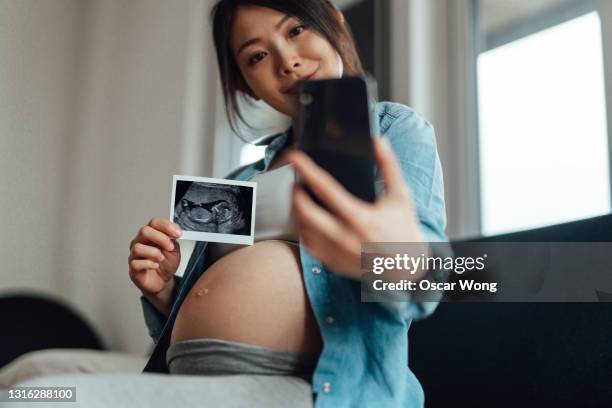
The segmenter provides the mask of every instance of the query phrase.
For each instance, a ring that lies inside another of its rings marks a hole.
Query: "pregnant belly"
[[[210,266],[191,289],[178,312],[171,336],[171,344],[183,340],[201,338],[213,338],[247,343],[265,347],[290,351],[320,352],[322,345],[319,329],[310,307],[303,280],[298,247],[282,241],[260,241],[251,246],[241,248],[226,255]]]

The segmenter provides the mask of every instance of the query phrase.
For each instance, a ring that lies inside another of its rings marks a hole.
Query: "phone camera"
[[[300,92],[299,100],[302,105],[307,106],[311,104],[312,102],[312,95],[306,92],[302,92],[301,94]]]

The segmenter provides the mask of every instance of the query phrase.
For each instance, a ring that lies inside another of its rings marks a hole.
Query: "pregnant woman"
[[[382,102],[375,107],[382,137],[374,140],[379,197],[375,203],[366,203],[351,195],[329,175],[296,149],[292,128],[269,138],[264,159],[233,172],[226,178],[258,182],[255,244],[246,246],[197,242],[182,279],[175,275],[181,256],[177,240],[182,232],[173,221],[155,218],[140,229],[130,245],[130,278],[141,291],[146,323],[156,346],[145,371],[201,376],[207,399],[226,406],[271,406],[275,400],[296,406],[423,406],[423,390],[407,365],[408,353],[407,330],[412,320],[425,317],[435,309],[435,303],[414,302],[362,303],[360,289],[360,254],[362,242],[419,242],[446,241],[442,174],[432,126],[411,109],[398,103]],[[294,96],[299,80],[330,78],[363,74],[351,33],[341,12],[327,0],[221,0],[212,11],[214,39],[228,116],[233,128],[242,117],[236,100],[242,92],[295,119]],[[294,184],[296,173],[329,209],[318,206],[302,188]]]

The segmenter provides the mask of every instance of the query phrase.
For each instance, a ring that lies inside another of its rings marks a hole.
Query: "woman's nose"
[[[282,75],[289,75],[295,71],[295,70],[301,66],[301,64],[300,59],[296,56],[295,56],[288,58],[284,58],[281,65],[281,71]]]

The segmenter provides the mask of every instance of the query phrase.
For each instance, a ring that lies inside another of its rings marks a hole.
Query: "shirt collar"
[[[263,163],[264,165],[262,170],[266,170],[275,156],[287,147],[288,143],[293,137],[293,131],[291,126],[286,131],[272,135],[261,140],[254,144],[258,146],[263,146],[267,145],[265,151],[264,159]]]

